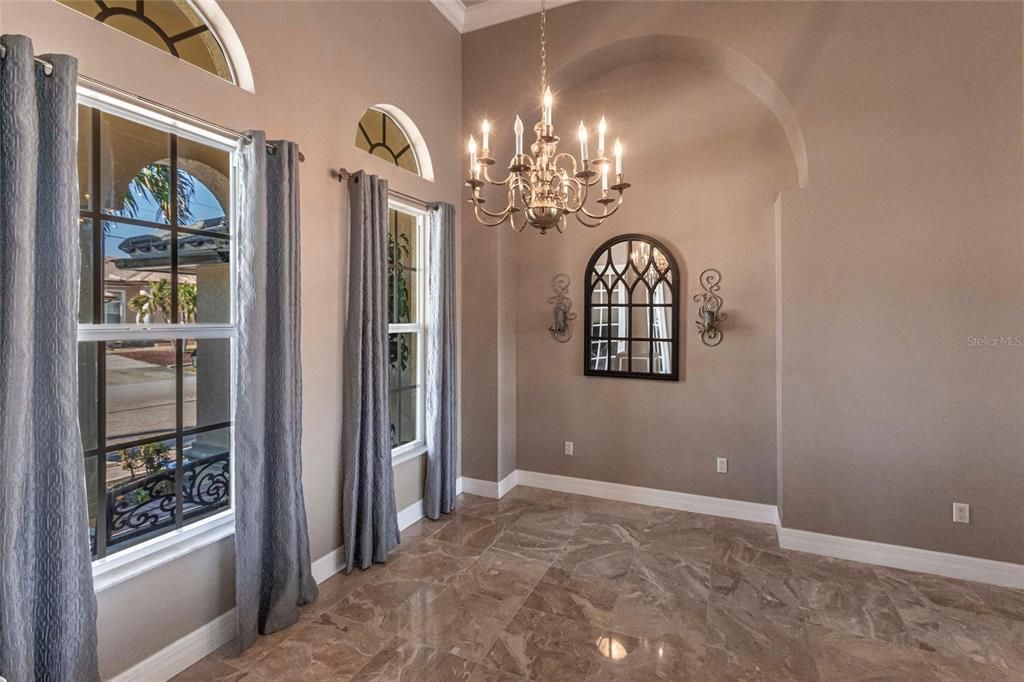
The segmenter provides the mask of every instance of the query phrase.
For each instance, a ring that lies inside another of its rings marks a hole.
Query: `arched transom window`
[[[231,82],[236,82],[230,63],[217,37],[203,17],[188,0],[57,0],[62,4],[82,13]]]
[[[584,348],[585,374],[590,375],[674,380],[678,380],[678,321],[679,275],[675,260],[668,249],[661,243],[649,237],[634,234],[618,236],[606,242],[595,252],[587,266],[586,277],[585,343]]]
[[[375,108],[370,108],[364,114],[359,122],[355,142],[358,148],[410,172],[420,175],[420,168],[417,157],[408,135],[390,114]]]

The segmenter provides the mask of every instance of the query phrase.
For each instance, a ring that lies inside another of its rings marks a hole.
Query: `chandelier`
[[[474,136],[469,137],[469,176],[465,184],[471,189],[468,203],[473,205],[475,216],[481,224],[493,227],[506,222],[519,233],[528,225],[545,234],[553,228],[563,232],[570,214],[586,227],[597,227],[621,207],[623,193],[630,185],[623,180],[622,145],[616,139],[613,149],[614,161],[606,155],[607,122],[603,116],[597,126],[598,140],[596,158],[589,158],[588,129],[581,120],[577,133],[580,150],[579,160],[570,153],[557,151],[560,138],[555,135],[552,119],[553,98],[547,79],[546,48],[546,6],[541,0],[540,39],[542,115],[534,127],[536,139],[530,146],[531,155],[523,152],[524,125],[518,115],[514,121],[515,153],[508,166],[508,175],[502,180],[491,179],[489,168],[496,163],[490,155],[490,124],[485,118],[481,126],[482,143],[479,150]],[[480,193],[487,184],[505,188],[507,195],[504,208],[494,211],[485,208],[486,201]],[[588,210],[587,205],[592,193],[596,197],[600,183],[600,195]]]

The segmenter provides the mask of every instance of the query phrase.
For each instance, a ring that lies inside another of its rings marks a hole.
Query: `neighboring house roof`
[[[120,278],[129,281],[149,282],[164,278],[171,268],[171,240],[153,235],[140,235],[123,240],[117,247],[127,255],[126,258],[107,258],[106,274],[110,273],[112,268]],[[230,255],[230,242],[228,238],[228,224],[225,217],[196,222],[187,228],[204,232],[204,234],[183,233],[178,238],[178,268],[207,264],[228,263]]]

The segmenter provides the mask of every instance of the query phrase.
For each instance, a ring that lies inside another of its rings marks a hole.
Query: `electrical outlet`
[[[956,523],[970,524],[970,505],[967,503],[961,503],[953,502],[953,521]]]
[[[724,457],[717,457],[717,467],[716,472],[723,474],[728,473],[728,459]]]
[[[569,456],[574,456],[574,443],[571,441],[564,441],[564,455]]]

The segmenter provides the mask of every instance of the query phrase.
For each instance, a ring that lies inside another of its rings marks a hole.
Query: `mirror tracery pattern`
[[[678,324],[679,274],[675,259],[663,244],[652,238],[636,234],[616,236],[603,244],[591,258],[585,274],[586,298],[585,318],[584,371],[585,375],[670,380],[678,380]]]

